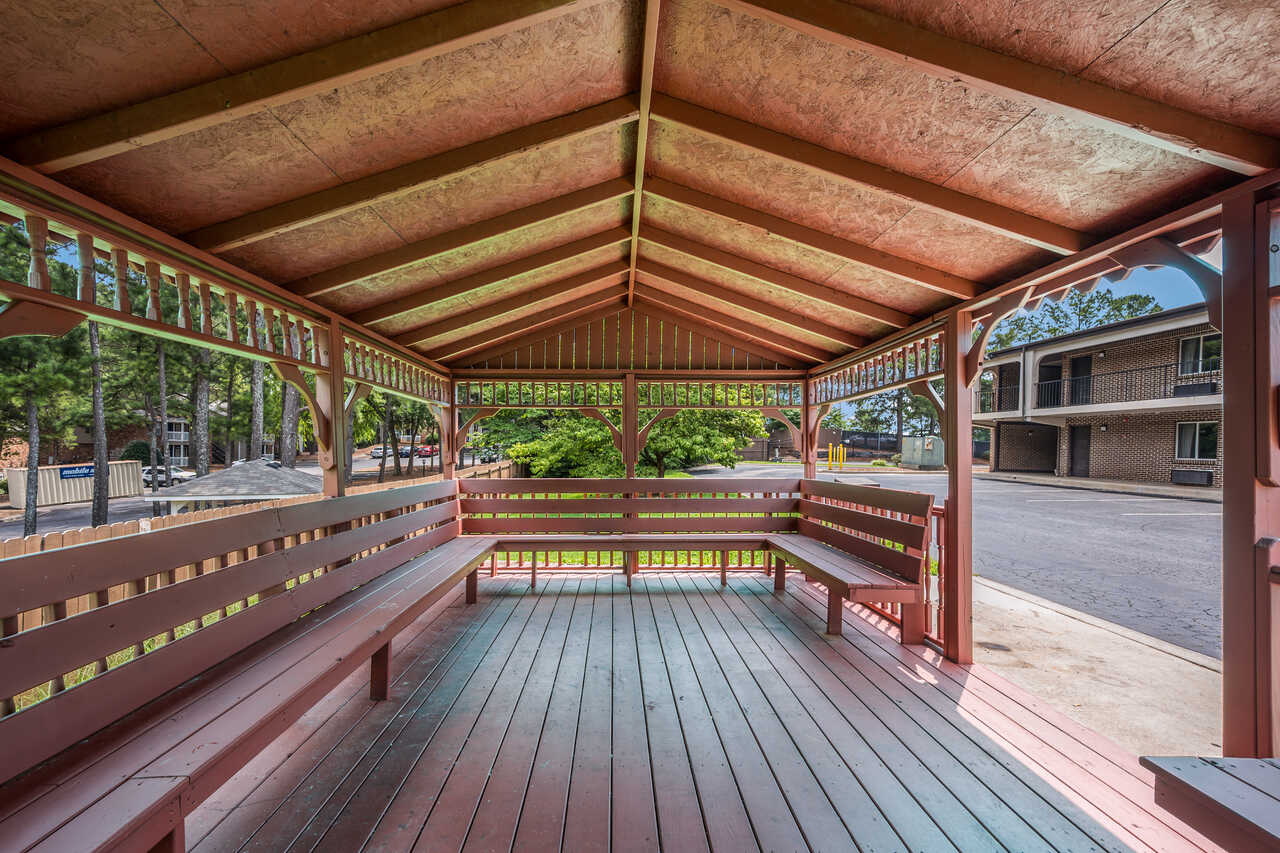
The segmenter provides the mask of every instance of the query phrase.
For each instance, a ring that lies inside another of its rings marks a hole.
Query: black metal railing
[[[1184,362],[1036,382],[1036,408],[1051,408],[1208,395],[1221,393],[1221,371],[1219,358],[1200,361]]]
[[[1020,384],[997,386],[979,391],[977,413],[982,414],[1017,410],[1020,405]]]

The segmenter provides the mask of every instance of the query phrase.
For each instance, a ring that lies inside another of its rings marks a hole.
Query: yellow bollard
[[[833,465],[832,450],[833,446],[830,442],[828,445],[828,470],[829,472],[833,470]]]

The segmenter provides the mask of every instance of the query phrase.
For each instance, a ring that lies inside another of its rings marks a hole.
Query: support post
[[[388,699],[390,689],[390,640],[388,642],[376,650],[370,660],[370,700],[381,701]]]
[[[623,420],[621,432],[623,458],[626,478],[631,479],[635,478],[638,455],[638,394],[635,373],[628,373],[624,376],[623,399]]]
[[[816,433],[809,428],[812,418],[812,384],[806,380],[802,385],[801,432],[801,443],[800,450],[803,466],[803,478],[812,479],[816,478],[817,449],[815,441]]]
[[[473,570],[466,576],[465,585],[465,602],[468,604],[473,604],[477,602],[478,586],[478,570]]]
[[[1280,438],[1277,434],[1280,370],[1280,307],[1272,295],[1278,254],[1272,248],[1280,242],[1277,201],[1269,201],[1264,193],[1245,192],[1224,201],[1222,212],[1223,242],[1222,303],[1224,418],[1219,444],[1223,457],[1223,754],[1230,757],[1275,757],[1280,739],[1280,676],[1272,657],[1280,644],[1280,610],[1272,611],[1272,597],[1280,604],[1280,585],[1272,585],[1272,542],[1280,533]]]
[[[344,342],[340,323],[335,319],[328,326],[328,374],[319,378],[316,385],[319,408],[328,411],[330,420],[329,433],[331,464],[323,468],[324,480],[324,494],[329,497],[345,496],[347,456],[347,421],[345,385]]]
[[[774,591],[780,593],[785,592],[785,587],[786,565],[785,560],[780,556],[774,554],[773,559]]]
[[[958,663],[972,663],[972,402],[967,375],[973,323],[971,312],[956,311],[948,317],[942,341],[945,385],[944,393],[945,453],[948,477],[948,490],[945,505],[944,546],[947,562],[942,592],[944,619],[944,650],[946,657]]]
[[[720,577],[721,587],[727,587],[727,570],[729,559],[727,550],[721,550],[719,553]]]
[[[840,636],[842,632],[843,608],[843,598],[839,591],[829,587],[827,591],[827,633],[834,636]]]

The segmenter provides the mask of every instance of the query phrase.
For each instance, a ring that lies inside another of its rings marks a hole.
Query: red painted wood
[[[646,710],[646,697],[642,688],[632,596],[618,584],[615,575],[611,591],[613,636],[612,647],[612,790],[611,849],[618,851],[657,851],[659,846],[654,769],[651,765]],[[658,777],[658,784],[665,786],[668,780]],[[674,849],[686,849],[678,845]]]
[[[760,515],[766,513],[791,513],[797,511],[798,501],[792,498],[775,498],[771,499],[726,497],[720,498],[679,497],[667,498],[644,497],[630,498],[467,498],[460,500],[461,512],[472,514],[568,514],[589,513],[599,514],[646,513],[731,513]],[[717,519],[707,519],[710,525]]]
[[[370,699],[377,701],[387,700],[390,692],[391,672],[391,650],[389,642],[374,651],[370,661]]]
[[[466,518],[463,523],[463,533],[475,535],[587,533],[612,534],[678,533],[696,535],[711,533],[742,531],[763,532],[796,531],[796,520],[792,518],[769,516],[748,516],[687,518],[651,516],[650,517],[504,518]]]
[[[579,720],[562,837],[562,850],[609,850],[611,831],[609,816],[611,812],[612,689],[611,668],[613,632],[611,597],[613,593],[612,578],[602,577],[596,581],[595,600],[589,637]]]
[[[897,489],[887,489],[870,486],[806,479],[801,481],[800,486],[805,495],[813,495],[907,514],[918,517],[927,517],[934,500],[933,494]]]
[[[770,493],[777,494],[800,492],[800,479],[744,478],[700,478],[683,480],[650,478],[578,479],[573,478],[517,479],[468,479],[456,481],[462,494],[501,495],[505,494],[550,495],[569,493],[577,495],[621,495],[631,493],[641,493],[653,495],[687,494],[691,495],[746,494]]]

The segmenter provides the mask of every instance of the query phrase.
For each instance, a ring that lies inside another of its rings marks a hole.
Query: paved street
[[[1154,498],[975,479],[974,551],[975,571],[988,578],[1192,650],[1220,658],[1221,504],[1165,498]],[[822,478],[866,479],[883,486],[934,492],[940,499],[946,492],[945,474],[821,474]],[[698,471],[699,475],[746,477],[799,477],[800,466],[743,464],[732,470]]]

